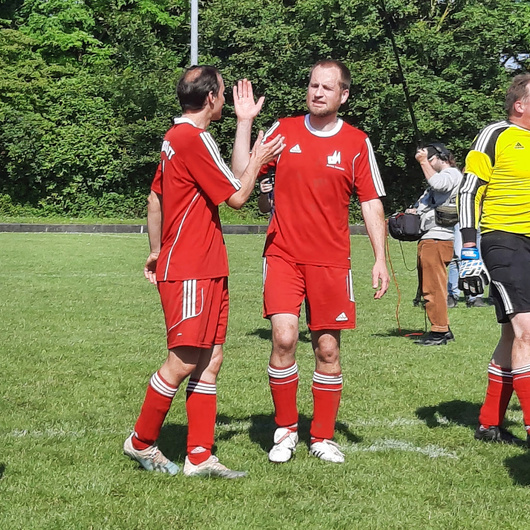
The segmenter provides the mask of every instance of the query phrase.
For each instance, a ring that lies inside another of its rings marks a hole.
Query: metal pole
[[[191,0],[191,50],[190,65],[192,66],[198,64],[198,0]]]

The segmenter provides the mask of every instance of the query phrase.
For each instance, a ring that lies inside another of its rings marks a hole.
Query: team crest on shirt
[[[516,149],[520,150],[526,148],[519,142],[517,142],[514,147],[514,149]]]
[[[344,171],[344,167],[340,167],[341,159],[341,155],[340,151],[334,151],[333,155],[328,155],[327,160],[327,167],[331,167],[340,170]]]

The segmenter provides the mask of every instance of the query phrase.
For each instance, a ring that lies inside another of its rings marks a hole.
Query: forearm
[[[152,190],[148,197],[147,216],[147,222],[148,234],[150,249],[150,253],[159,253],[161,246],[162,222],[162,197],[153,191]]]
[[[243,206],[248,199],[254,188],[261,166],[256,157],[251,156],[249,162],[239,178],[241,184],[241,188],[226,200],[226,204],[232,208],[239,209]]]
[[[238,120],[237,123],[236,133],[234,143],[231,163],[232,167],[232,171],[237,178],[241,178],[249,162],[250,156],[250,149],[251,133],[253,120]]]
[[[373,249],[375,260],[378,261],[385,262],[385,253],[386,227],[384,217],[384,211],[382,203],[380,199],[375,199],[361,203],[361,210],[368,236],[370,240]]]

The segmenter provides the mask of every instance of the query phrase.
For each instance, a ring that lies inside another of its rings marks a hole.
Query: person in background
[[[515,76],[507,92],[505,102],[507,119],[486,126],[476,137],[466,158],[464,179],[459,192],[459,219],[463,243],[460,267],[460,286],[466,295],[481,294],[491,278],[490,297],[495,306],[497,320],[500,325],[500,337],[488,366],[488,381],[485,399],[480,411],[475,438],[482,441],[515,444],[521,444],[521,440],[503,427],[506,411],[513,392],[517,395],[523,414],[523,419],[528,442],[530,435],[530,192],[530,73]],[[477,247],[477,228],[481,231],[481,253]]]
[[[455,197],[463,175],[457,167],[452,153],[441,143],[433,143],[424,148],[418,149],[416,155],[429,187],[408,212],[420,214],[421,228],[425,232],[418,243],[417,258],[418,281],[425,304],[426,313],[431,325],[431,330],[417,342],[425,346],[439,346],[455,339],[449,327],[447,300],[447,268],[453,257],[454,227],[442,226],[436,222],[436,207],[446,204]]]

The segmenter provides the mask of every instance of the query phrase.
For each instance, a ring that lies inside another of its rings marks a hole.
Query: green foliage
[[[67,208],[67,216],[92,204],[105,204],[103,197],[113,193],[128,199],[146,193],[157,163],[160,142],[172,115],[180,113],[175,98],[175,84],[189,61],[189,4],[187,0],[8,0],[0,4],[0,193],[9,194],[14,204],[34,206],[55,204]],[[211,127],[224,155],[229,159],[236,121],[231,106],[231,85],[244,76],[253,81],[257,95],[266,94],[265,108],[256,121],[256,128],[267,128],[277,117],[304,113],[308,69],[319,58],[340,58],[351,68],[353,79],[350,97],[341,112],[346,121],[365,130],[371,136],[387,191],[386,210],[391,211],[408,205],[422,192],[423,179],[413,155],[417,145],[388,33],[378,2],[359,0],[258,0],[252,3],[234,0],[210,0],[200,5],[200,62],[219,66],[228,88],[225,118]],[[530,51],[530,1],[494,0],[386,0],[386,7],[423,139],[443,141],[454,150],[461,165],[473,137],[481,127],[504,116],[503,103],[505,89],[515,70],[504,67],[510,60]],[[256,211],[255,199],[247,207]]]

